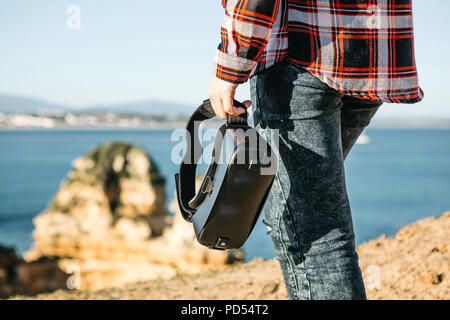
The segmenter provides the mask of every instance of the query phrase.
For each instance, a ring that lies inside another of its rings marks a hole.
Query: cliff
[[[450,299],[450,211],[439,217],[427,218],[402,228],[394,237],[382,237],[360,245],[357,249],[369,299]],[[118,288],[111,288],[93,292],[83,291],[60,291],[50,294],[38,295],[36,299],[288,299],[278,263],[274,260],[265,261],[258,259],[250,262],[219,268],[215,267],[201,274],[191,275],[181,273],[170,279],[159,279],[132,284]]]

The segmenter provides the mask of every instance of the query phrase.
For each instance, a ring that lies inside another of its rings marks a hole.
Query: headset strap
[[[198,132],[200,123],[216,116],[209,100],[205,100],[195,111],[190,118],[186,126],[186,150],[181,163],[179,173],[175,174],[175,181],[177,198],[181,213],[183,217],[186,221],[191,222],[196,210],[190,207],[189,203],[195,196],[195,177],[197,164],[203,152],[198,136]],[[231,128],[247,126],[247,115],[246,112],[236,117],[228,115],[227,120],[227,127]],[[233,106],[246,108],[243,104],[235,100]]]

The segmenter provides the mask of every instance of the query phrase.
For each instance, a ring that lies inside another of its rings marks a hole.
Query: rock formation
[[[34,245],[24,256],[30,262],[42,257],[51,256],[60,257],[59,265],[62,269],[78,277],[77,283],[84,289],[95,289],[120,285],[124,283],[161,277],[168,278],[180,271],[187,272],[198,272],[212,265],[222,265],[242,257],[241,253],[234,251],[227,252],[207,250],[196,243],[191,225],[185,222],[176,215],[175,219],[168,215],[165,205],[165,182],[156,165],[144,150],[128,144],[110,143],[99,147],[73,162],[73,170],[69,172],[48,208],[34,219],[35,229],[33,233]]]
[[[58,266],[57,260],[48,258],[42,258],[30,263],[28,263],[18,257],[13,249],[0,246],[0,298],[5,298],[13,294],[32,295],[43,292],[49,292],[57,289],[66,288],[66,284],[67,274],[62,271]]]

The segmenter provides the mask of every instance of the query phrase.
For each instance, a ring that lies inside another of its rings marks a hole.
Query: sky
[[[213,72],[213,63],[215,50],[220,40],[220,27],[224,13],[220,0],[170,1],[140,0],[0,0],[0,94],[16,95],[40,99],[53,103],[77,107],[149,100],[171,101],[196,106],[206,97],[207,88]],[[449,23],[450,1],[446,0],[413,0],[416,56],[420,84],[425,92],[425,100],[415,105],[385,104],[379,112],[379,117],[394,118],[450,118],[450,102],[447,96],[450,71],[450,30]],[[77,28],[76,20],[70,20],[74,12],[67,12],[72,4],[80,8],[80,29]],[[249,98],[248,84],[239,86],[236,98],[242,100]]]

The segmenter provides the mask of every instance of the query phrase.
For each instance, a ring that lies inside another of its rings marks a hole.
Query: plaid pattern
[[[344,94],[366,99],[397,103],[412,103],[420,101],[423,97],[423,93],[418,84],[417,71],[415,66],[411,0],[221,0],[225,11],[225,18],[221,30],[221,42],[216,53],[215,63],[215,73],[218,78],[235,83],[242,83],[247,81],[249,77],[281,61],[286,60],[304,68],[333,88]]]

